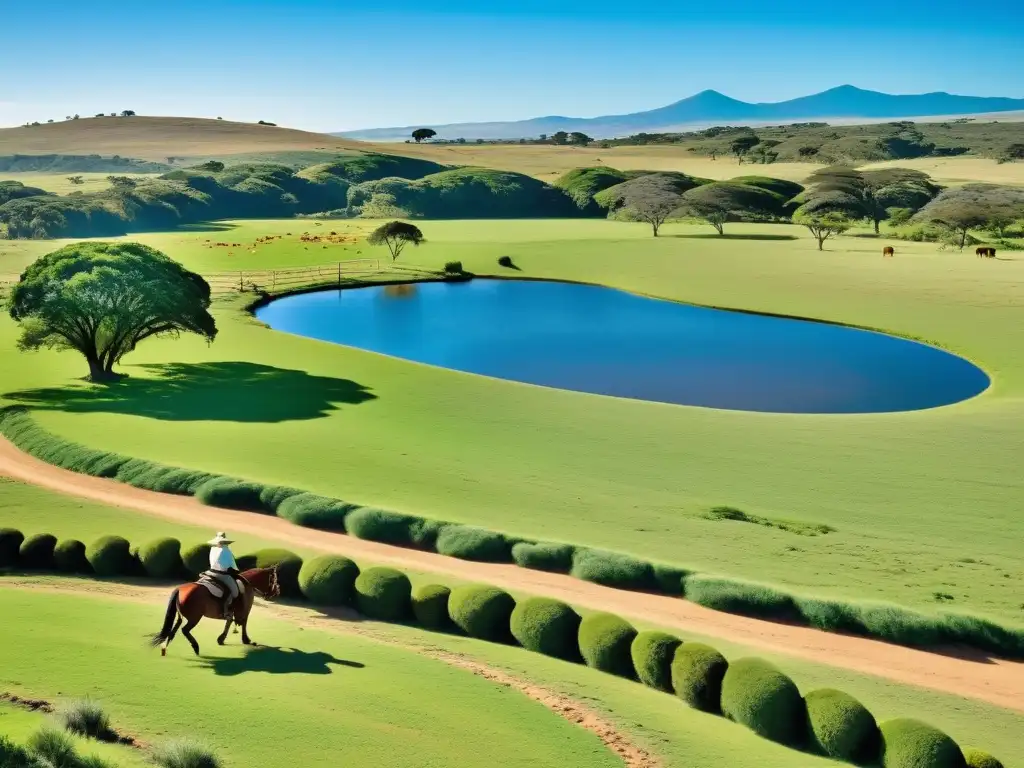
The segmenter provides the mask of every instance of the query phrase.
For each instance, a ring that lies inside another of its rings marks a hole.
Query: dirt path
[[[547,596],[590,609],[603,610],[685,633],[694,632],[747,646],[886,678],[894,681],[970,698],[1024,712],[1024,663],[1001,660],[960,648],[947,655],[907,648],[871,640],[718,612],[678,598],[612,589],[559,574],[524,569],[516,566],[471,562],[425,552],[404,549],[343,535],[295,526],[281,518],[204,506],[194,499],[146,491],[112,481],[70,472],[36,460],[0,437],[0,474],[65,494],[210,529],[249,534],[299,548],[345,555],[360,561],[449,575],[462,580],[486,582],[506,589]]]
[[[260,600],[259,610],[275,619],[336,634],[353,634],[430,657],[483,678],[495,684],[511,688],[539,703],[558,716],[596,735],[608,749],[619,757],[627,768],[659,768],[660,762],[648,752],[631,741],[628,735],[597,713],[573,698],[493,667],[469,656],[423,644],[417,645],[401,643],[375,630],[372,622],[352,623],[353,613],[342,610],[319,609],[315,612],[295,606],[285,606]],[[121,600],[152,605],[158,604],[166,598],[168,588],[119,583],[94,584],[71,581],[56,583],[50,580],[43,583],[36,579],[16,577],[0,581],[0,588],[8,588],[82,595],[86,597]],[[20,705],[36,705],[45,711],[53,711],[47,702],[22,700],[0,693],[0,701],[8,700]],[[121,737],[121,742],[134,746],[142,746],[131,737]]]

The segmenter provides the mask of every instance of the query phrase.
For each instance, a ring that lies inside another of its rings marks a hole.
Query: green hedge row
[[[879,639],[902,645],[921,647],[961,644],[1011,658],[1024,658],[1024,628],[999,624],[989,619],[958,613],[924,613],[893,605],[857,603],[795,595],[768,586],[692,572],[687,569],[645,561],[629,555],[567,544],[531,541],[480,528],[365,507],[293,489],[169,467],[68,443],[40,428],[23,407],[0,408],[0,433],[28,454],[68,470],[111,479],[151,491],[196,496],[204,504],[279,516],[296,524],[341,533],[386,544],[423,549],[463,559],[516,564],[521,567],[565,573],[584,580],[616,588],[656,592],[684,598],[713,609]]]
[[[802,694],[792,680],[771,664],[755,657],[729,661],[715,649],[658,631],[638,632],[628,621],[606,612],[582,616],[568,604],[536,596],[517,601],[508,593],[491,585],[469,584],[450,589],[441,585],[424,585],[414,591],[407,575],[388,566],[362,569],[344,556],[324,555],[306,560],[284,549],[268,549],[238,558],[240,569],[277,565],[283,593],[321,606],[350,606],[373,620],[417,623],[430,630],[453,631],[492,642],[514,643],[532,651],[574,662],[629,679],[676,696],[693,708],[725,717],[774,742],[846,762],[888,768],[1003,768],[997,758],[975,749],[962,750],[948,735],[917,720],[897,719],[878,724],[868,709],[849,694],[827,688]],[[17,530],[0,528],[0,567],[39,568],[91,572],[104,577],[146,575],[162,578],[206,570],[206,545],[191,547],[184,558],[179,541],[164,538],[135,549],[122,537],[106,536],[87,546],[44,534],[26,538]],[[73,569],[59,567],[55,552],[84,552],[84,563]]]

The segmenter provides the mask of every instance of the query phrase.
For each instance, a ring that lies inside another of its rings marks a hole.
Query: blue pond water
[[[915,410],[953,403],[981,393],[990,384],[986,374],[968,361],[931,347],[890,336],[819,323],[701,308],[637,296],[608,288],[549,282],[477,280],[463,283],[438,283],[323,291],[281,298],[258,310],[257,317],[274,329],[451,369],[551,387],[652,401],[750,411],[805,413],[858,413]]]

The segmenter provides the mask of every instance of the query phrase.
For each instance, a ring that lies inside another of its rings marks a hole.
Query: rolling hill
[[[703,127],[715,124],[763,124],[784,121],[878,119],[990,114],[1024,110],[1024,99],[964,96],[941,92],[915,95],[892,95],[844,85],[813,95],[775,103],[750,103],[731,98],[713,90],[707,90],[664,107],[636,113],[585,118],[549,116],[511,122],[469,123],[430,126],[444,139],[514,139],[535,137],[560,131],[580,131],[596,138],[611,138],[641,132],[662,132]],[[417,125],[343,132],[332,135],[373,141],[405,140]]]

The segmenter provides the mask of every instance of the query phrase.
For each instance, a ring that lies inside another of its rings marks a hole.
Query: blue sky
[[[638,3],[627,0],[488,0],[428,3],[393,0],[386,5],[319,0],[177,0],[159,3],[146,0],[0,0],[0,126],[131,108],[141,114],[191,115],[253,121],[261,119],[310,130],[339,130],[396,125],[515,119],[554,114],[591,116],[659,107],[709,87],[749,101],[774,101],[803,95],[845,83],[899,94],[943,90],[956,93],[1024,97],[1024,33],[1016,3],[1009,0],[859,0],[836,3],[774,3],[755,0]]]

